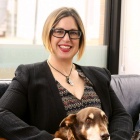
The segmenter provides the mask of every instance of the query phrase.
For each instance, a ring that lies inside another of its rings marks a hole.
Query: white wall
[[[121,31],[120,48],[120,52],[119,69],[119,74],[140,74],[140,0],[122,0],[122,10],[121,27]]]

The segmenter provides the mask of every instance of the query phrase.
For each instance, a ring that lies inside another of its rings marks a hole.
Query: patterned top
[[[66,89],[57,81],[56,80],[60,96],[61,96],[63,104],[64,104],[64,109],[65,107],[66,113],[67,115],[76,113],[83,108],[88,107],[94,106],[95,107],[101,108],[101,102],[98,96],[94,90],[93,87],[92,83],[90,81],[84,74],[80,69],[77,69],[79,75],[85,82],[84,92],[82,98],[80,99],[77,98]]]

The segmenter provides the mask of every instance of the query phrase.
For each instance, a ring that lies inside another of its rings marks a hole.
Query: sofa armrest
[[[111,85],[116,94],[123,105],[128,113],[131,115],[133,120],[134,130],[139,129],[140,129],[140,126],[138,126],[139,121],[140,107],[140,75],[112,75]]]
[[[1,98],[3,94],[4,94],[11,82],[11,79],[0,79],[0,98]]]

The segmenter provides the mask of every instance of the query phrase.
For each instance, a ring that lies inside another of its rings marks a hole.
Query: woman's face
[[[70,39],[68,34],[67,32],[63,38],[58,38],[52,35],[51,38],[51,45],[53,52],[51,55],[57,59],[68,60],[72,60],[74,56],[75,56],[79,49],[79,45],[80,39]],[[56,29],[73,30],[78,30],[78,28],[75,21],[73,17],[69,16],[69,17],[62,18],[54,28]]]

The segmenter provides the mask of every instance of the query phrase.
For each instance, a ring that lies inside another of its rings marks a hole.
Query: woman
[[[85,45],[85,33],[83,24],[80,17],[76,11],[72,8],[62,7],[52,12],[46,21],[43,30],[42,36],[44,45],[50,52],[49,58],[43,62],[33,64],[25,65],[20,65],[17,69],[14,77],[10,86],[0,101],[0,135],[10,140],[28,139],[32,140],[49,140],[56,139],[50,134],[54,134],[58,127],[61,120],[69,114],[74,113],[85,107],[89,106],[93,106],[98,107],[104,110],[107,115],[109,119],[109,129],[111,140],[129,140],[131,136],[132,128],[132,121],[129,115],[128,115],[118,99],[115,94],[110,87],[111,76],[108,70],[96,67],[86,67],[73,64],[73,57],[77,54],[78,59],[81,58],[84,51]]]

